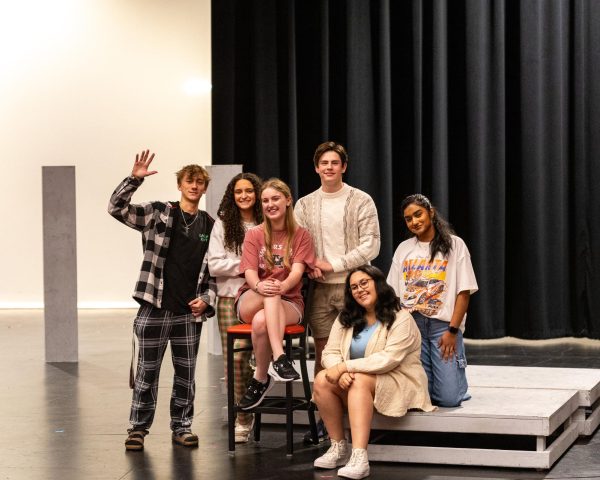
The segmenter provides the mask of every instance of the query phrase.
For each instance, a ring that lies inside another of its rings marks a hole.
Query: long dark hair
[[[403,215],[405,209],[411,204],[415,204],[424,208],[427,210],[435,231],[434,237],[430,244],[430,262],[432,262],[436,254],[440,252],[444,257],[448,256],[452,248],[452,240],[451,235],[455,233],[451,225],[443,218],[425,195],[419,194],[414,194],[406,197],[402,202],[400,208]],[[409,238],[415,236],[409,229],[408,234]]]
[[[225,249],[240,255],[242,251],[242,247],[245,235],[245,231],[240,211],[235,202],[234,193],[236,183],[240,180],[248,180],[253,186],[255,193],[255,203],[253,207],[254,220],[259,225],[263,219],[260,198],[260,193],[262,182],[258,176],[252,173],[239,173],[232,178],[228,184],[219,206],[217,215],[222,220],[224,229],[224,245]]]
[[[399,299],[396,295],[394,289],[386,282],[386,278],[382,272],[376,267],[369,265],[364,265],[355,268],[349,271],[345,281],[344,300],[344,307],[340,314],[340,321],[343,326],[347,328],[353,327],[353,337],[356,337],[364,328],[366,324],[365,314],[366,310],[355,301],[350,288],[350,279],[353,273],[360,271],[370,276],[374,281],[377,300],[375,308],[377,319],[385,326],[389,329],[395,320],[396,314],[401,308]]]

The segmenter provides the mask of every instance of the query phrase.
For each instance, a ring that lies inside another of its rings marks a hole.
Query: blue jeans
[[[471,397],[467,393],[468,386],[465,371],[467,364],[464,348],[462,332],[459,331],[456,335],[455,357],[445,362],[438,346],[439,339],[448,329],[448,322],[427,317],[417,312],[412,313],[422,337],[421,361],[428,378],[429,393],[433,404],[442,407],[452,407],[459,406],[463,400],[467,400]]]

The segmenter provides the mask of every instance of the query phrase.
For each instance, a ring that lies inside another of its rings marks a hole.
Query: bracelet
[[[254,290],[257,294],[258,292],[258,287],[259,283],[263,282],[261,281],[263,280],[258,280],[255,285]]]

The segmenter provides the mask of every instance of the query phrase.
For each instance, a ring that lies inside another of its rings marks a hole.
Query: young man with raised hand
[[[146,150],[136,156],[131,175],[124,179],[111,196],[108,211],[116,220],[142,233],[144,257],[133,297],[140,305],[134,324],[134,331],[139,343],[138,361],[130,413],[130,426],[125,444],[127,450],[141,450],[154,418],[157,399],[160,368],[167,343],[170,342],[174,373],[170,406],[172,442],[187,447],[198,446],[198,438],[191,430],[194,409],[196,360],[198,353],[202,322],[215,314],[216,286],[208,271],[206,254],[210,235],[214,220],[205,212],[198,209],[199,201],[207,189],[210,179],[207,171],[199,165],[186,165],[176,173],[178,189],[181,193],[180,202],[163,202],[157,201],[132,204],[130,199],[147,177],[158,173],[148,169],[155,155]]]

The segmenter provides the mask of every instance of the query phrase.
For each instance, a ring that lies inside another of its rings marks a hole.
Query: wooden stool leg
[[[260,441],[261,425],[261,414],[260,412],[256,412],[254,413],[255,417],[254,436],[255,443]]]
[[[304,395],[308,405],[307,410],[311,434],[313,440],[313,444],[317,445],[319,444],[316,421],[314,411],[315,413],[315,406],[311,399],[312,399],[312,394],[308,374],[306,359],[306,347],[307,343],[306,336],[302,336],[300,340],[300,346],[301,352],[300,359],[300,363],[302,379]]]
[[[286,382],[285,386],[286,396],[286,432],[287,454],[289,456],[293,455],[293,382]],[[292,337],[286,334],[285,339],[285,349],[287,357],[291,362],[293,358],[292,341]]]
[[[235,449],[235,422],[236,414],[234,400],[234,351],[233,353],[235,336],[236,335],[228,333],[227,338],[227,384],[227,397],[228,419],[228,431],[229,453],[234,455]]]

